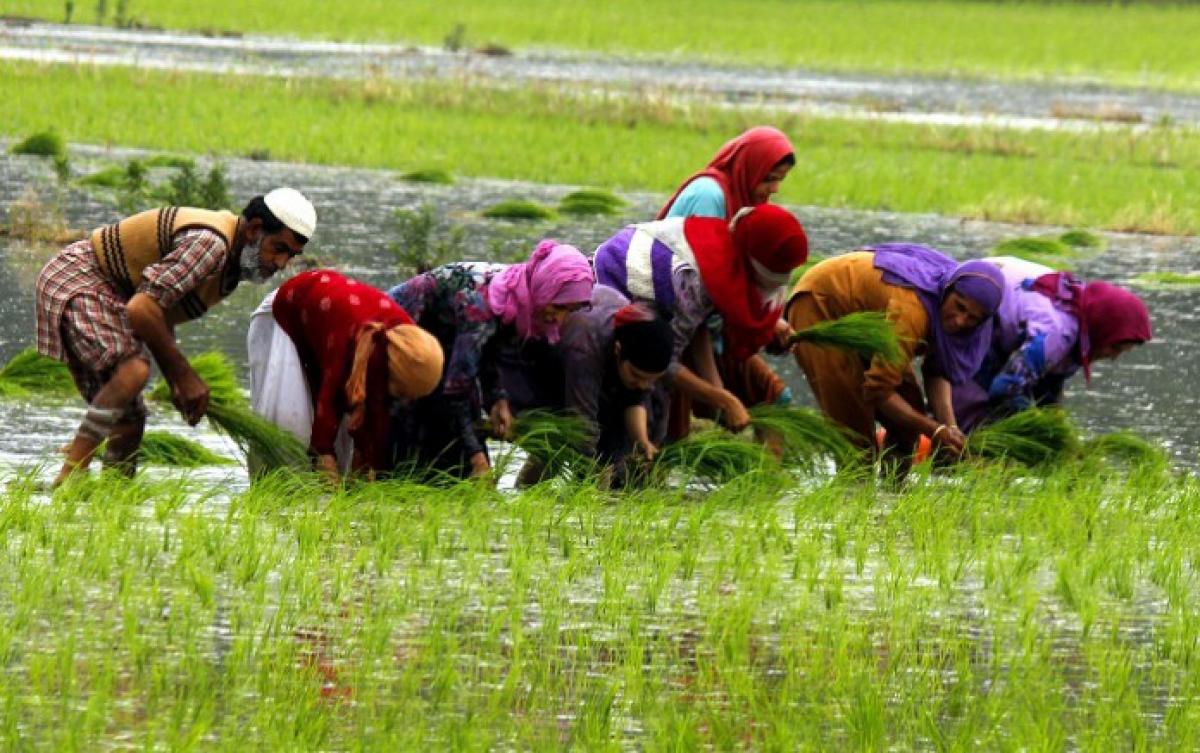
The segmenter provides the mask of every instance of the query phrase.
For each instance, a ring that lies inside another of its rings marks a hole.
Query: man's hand
[[[513,416],[507,399],[500,399],[495,402],[490,411],[489,415],[492,425],[493,435],[502,439],[509,439],[513,424]]]
[[[208,386],[190,366],[185,363],[185,367],[171,381],[172,401],[188,424],[194,426],[203,418],[208,408],[210,392]]]

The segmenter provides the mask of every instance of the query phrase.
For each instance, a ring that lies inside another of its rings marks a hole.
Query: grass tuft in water
[[[1086,230],[1079,229],[1076,229],[1065,232],[1058,236],[1058,240],[1070,247],[1077,249],[1102,250],[1107,246],[1106,240],[1101,236],[1097,234]]]
[[[750,408],[751,426],[757,430],[764,431],[779,437],[782,445],[784,464],[797,465],[810,471],[816,470],[821,459],[830,458],[840,466],[852,463],[861,458],[861,453],[844,431],[818,411],[800,407],[773,405],[758,405]]]
[[[142,159],[141,162],[148,168],[167,168],[182,169],[189,168],[194,169],[196,166],[195,160],[190,157],[182,155],[168,154],[158,154]]]
[[[21,351],[8,362],[0,372],[0,394],[14,397],[35,394],[41,395],[68,396],[76,394],[76,387],[68,367],[62,362],[40,354],[35,348],[30,347]]]
[[[1118,431],[1097,436],[1084,442],[1081,448],[1081,453],[1084,457],[1097,456],[1108,462],[1124,463],[1132,468],[1150,470],[1164,470],[1169,464],[1167,456],[1162,447],[1147,440],[1130,431]]]
[[[890,363],[900,363],[904,357],[895,329],[884,313],[871,311],[853,313],[837,319],[819,323],[793,334],[789,341],[789,345],[804,343],[826,347],[832,347],[850,350],[868,360],[877,356]]]
[[[1079,447],[1076,430],[1064,411],[1054,408],[1031,408],[1007,417],[969,434],[965,455],[994,459],[1012,460],[1031,467],[1039,466],[1062,458]]]
[[[11,151],[14,154],[54,157],[61,157],[66,155],[65,143],[61,135],[56,130],[46,130],[34,133],[12,146]]]
[[[405,181],[417,183],[451,185],[455,182],[454,176],[447,170],[440,168],[425,168],[411,171],[402,174],[400,178]]]
[[[127,183],[127,168],[118,166],[111,166],[78,178],[77,183],[82,186],[97,187],[112,189],[124,188]]]
[[[625,205],[624,200],[612,193],[597,189],[583,189],[568,194],[562,198],[558,207],[558,211],[565,214],[578,215],[610,215],[618,213]]]
[[[544,220],[553,219],[556,215],[553,209],[531,201],[519,199],[509,199],[494,205],[482,211],[482,216],[493,219],[524,220]]]

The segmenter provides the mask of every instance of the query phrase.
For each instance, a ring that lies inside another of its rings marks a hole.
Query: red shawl
[[[752,128],[725,144],[705,169],[689,177],[676,191],[659,212],[656,219],[664,219],[681,192],[696,179],[703,177],[713,178],[720,185],[725,196],[725,219],[730,220],[741,208],[753,205],[753,191],[782,159],[794,153],[794,149],[787,137],[779,130],[768,126]]]
[[[388,327],[413,323],[407,313],[382,291],[331,270],[312,270],[298,275],[280,286],[273,305],[273,314],[278,324],[292,338],[305,371],[313,398],[314,416],[310,446],[316,454],[333,454],[336,434],[347,407],[345,387],[350,371],[358,332],[365,323],[379,322]],[[388,470],[388,365],[386,347],[376,347],[371,357],[367,381],[366,418],[358,429],[351,432],[356,451],[367,467],[379,471]]]

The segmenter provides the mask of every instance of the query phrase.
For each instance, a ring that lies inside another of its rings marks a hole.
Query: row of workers
[[[569,245],[543,240],[524,264],[454,263],[421,274],[385,292],[330,270],[312,270],[288,280],[263,303],[251,323],[249,341],[254,408],[307,441],[319,469],[389,472],[402,465],[463,475],[481,475],[491,468],[479,421],[486,412],[494,435],[509,435],[515,413],[535,407],[572,409],[584,417],[593,432],[592,453],[615,467],[634,449],[652,458],[662,442],[686,433],[692,414],[711,415],[736,430],[749,424],[748,405],[788,399],[787,389],[759,353],[793,351],[823,412],[874,448],[876,421],[887,429],[887,447],[904,458],[922,433],[951,455],[961,452],[966,431],[993,416],[1058,399],[1069,375],[1151,339],[1150,320],[1143,302],[1127,290],[1010,258],[957,262],[928,246],[888,243],[824,260],[790,286],[791,273],[808,259],[807,237],[795,216],[769,202],[796,162],[785,134],[760,126],[727,143],[705,169],[687,179],[652,221],[626,227],[599,246],[591,260]],[[316,228],[316,211],[300,192],[284,187],[252,199],[240,215],[174,207],[145,212],[99,229],[50,260],[37,280],[37,348],[67,363],[88,406],[58,479],[87,466],[100,443],[107,440],[105,462],[133,472],[146,414],[142,396],[152,356],[171,385],[173,401],[191,425],[205,415],[209,390],[177,348],[173,326],[199,317],[244,281],[263,283],[301,252]],[[793,331],[859,311],[885,311],[901,338],[905,359],[898,365],[812,345],[787,346]],[[922,386],[912,367],[922,358]]]

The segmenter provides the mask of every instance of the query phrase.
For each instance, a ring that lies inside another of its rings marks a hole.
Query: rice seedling
[[[481,211],[482,216],[493,219],[520,220],[548,220],[555,217],[555,212],[550,208],[532,201],[517,199],[510,199],[498,203]]]
[[[56,130],[44,130],[32,134],[13,145],[10,150],[14,154],[54,157],[66,155],[65,143],[62,136]]]
[[[849,350],[868,360],[877,356],[890,363],[900,363],[904,356],[894,328],[883,312],[858,312],[833,320],[819,323],[793,334],[789,340],[789,347],[802,343]]]
[[[653,461],[652,474],[661,483],[667,482],[671,471],[680,471],[687,478],[713,485],[723,484],[744,476],[778,469],[778,464],[760,444],[735,437],[719,428],[692,433],[681,440],[664,445]]]
[[[1009,416],[975,431],[969,435],[964,455],[994,459],[1007,459],[1032,467],[1041,466],[1062,458],[1077,450],[1079,444],[1076,430],[1063,410],[1052,408],[1031,408]]]
[[[1145,272],[1134,276],[1131,281],[1135,285],[1149,286],[1182,287],[1200,285],[1200,273],[1152,272]]]
[[[751,426],[756,429],[769,432],[780,438],[783,448],[783,460],[786,465],[798,465],[810,471],[815,470],[822,459],[834,460],[841,467],[862,459],[862,453],[850,440],[845,432],[826,418],[818,411],[801,407],[773,405],[758,405],[750,408]]]
[[[575,215],[609,215],[618,213],[625,204],[624,200],[612,193],[597,189],[583,189],[568,194],[561,199],[557,209],[561,213]]]
[[[67,397],[77,394],[77,390],[71,374],[66,365],[60,361],[44,356],[37,352],[36,348],[31,347],[22,350],[0,369],[0,392],[6,396],[22,397],[34,394]]]
[[[404,173],[400,176],[401,180],[409,182],[420,183],[448,185],[452,185],[455,181],[454,176],[447,170],[440,168],[425,168],[411,171]]]
[[[148,168],[170,168],[179,169],[190,168],[194,169],[196,165],[195,160],[191,157],[185,155],[167,154],[157,154],[146,157],[139,160]]]
[[[184,468],[192,468],[215,465],[225,465],[236,464],[235,460],[218,454],[192,440],[164,431],[147,431],[143,436],[139,449],[138,458],[143,464]],[[102,445],[97,451],[97,456],[103,456],[104,448]]]
[[[1020,237],[1006,240],[993,247],[989,255],[996,256],[1010,256],[1047,265],[1053,267],[1057,267],[1074,257],[1073,248],[1057,238],[1045,237]]]

